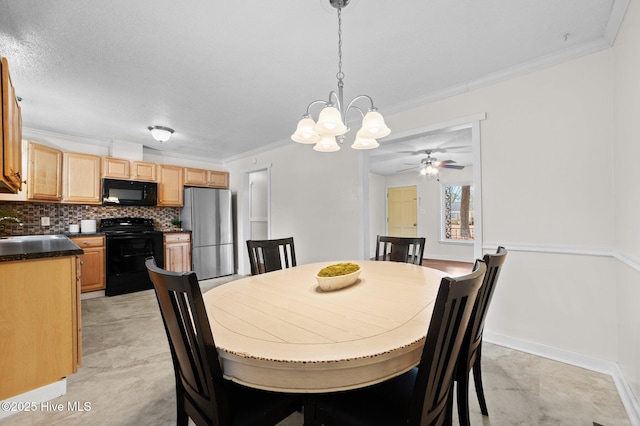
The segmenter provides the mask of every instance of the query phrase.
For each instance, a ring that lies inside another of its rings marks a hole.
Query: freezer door
[[[219,277],[234,274],[234,259],[233,244],[224,244],[220,245],[197,247],[193,247],[193,257],[194,269],[199,280]]]

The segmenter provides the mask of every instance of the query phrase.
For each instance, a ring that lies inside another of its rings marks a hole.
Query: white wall
[[[363,197],[361,187],[363,173],[360,164],[362,154],[346,146],[336,153],[320,153],[312,150],[312,146],[292,143],[283,147],[225,164],[225,168],[230,172],[230,187],[237,196],[238,204],[238,218],[243,216],[243,192],[242,181],[244,173],[271,164],[271,238],[294,237],[298,264],[335,260],[355,260],[363,258],[361,226],[366,225],[368,230],[368,217],[364,214]],[[249,272],[244,230],[239,226],[238,236],[239,272],[245,274]]]
[[[615,184],[614,199],[615,248],[620,261],[616,265],[616,274],[611,281],[611,286],[617,294],[617,341],[618,363],[631,390],[635,395],[636,405],[640,398],[640,221],[637,216],[640,211],[640,193],[637,186],[640,181],[640,168],[637,163],[640,158],[640,128],[637,121],[640,116],[640,55],[638,55],[640,36],[640,7],[637,2],[630,2],[621,30],[618,35],[613,52],[615,86],[613,98],[614,109],[613,144],[613,172]]]
[[[616,306],[609,281],[601,279],[614,271],[610,262],[600,262],[599,257],[581,254],[611,246],[613,241],[612,180],[610,169],[611,101],[612,86],[611,49],[484,88],[429,104],[388,118],[389,127],[401,131],[430,123],[442,122],[485,111],[488,117],[481,124],[484,245],[492,249],[501,243],[513,252],[509,258],[487,321],[487,330],[543,345],[555,346],[561,341],[563,349],[611,361],[617,360],[614,341],[615,325],[611,320],[602,323],[598,334],[580,324],[593,324],[594,311],[605,318],[615,318]],[[543,254],[560,248],[570,249],[567,255]],[[569,294],[575,293],[576,303],[559,303]],[[580,271],[580,277],[571,277],[565,264]],[[529,313],[514,317],[514,311]],[[539,272],[531,275],[536,265]]]

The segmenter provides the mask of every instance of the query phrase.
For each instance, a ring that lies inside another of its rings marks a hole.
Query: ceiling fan
[[[412,167],[405,169],[397,171],[402,172],[418,167],[420,168],[420,174],[429,178],[433,177],[438,174],[438,168],[444,168],[460,170],[464,169],[465,166],[458,165],[452,164],[456,162],[452,160],[437,161],[437,158],[431,157],[431,153],[435,150],[426,150],[418,152],[424,152],[428,156],[422,159],[419,165],[412,165]],[[410,163],[405,163],[408,165]]]

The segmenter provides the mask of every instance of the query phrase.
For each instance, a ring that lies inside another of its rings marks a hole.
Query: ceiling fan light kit
[[[311,102],[307,107],[306,112],[298,123],[296,130],[291,137],[293,141],[304,144],[315,144],[314,150],[322,152],[333,152],[340,149],[338,143],[343,144],[345,135],[350,129],[345,125],[347,113],[351,110],[357,110],[362,116],[362,124],[351,147],[355,149],[372,149],[379,146],[377,139],[390,135],[391,131],[386,125],[383,117],[377,110],[371,97],[367,95],[360,95],[351,100],[345,107],[343,98],[344,76],[342,69],[342,29],[341,10],[349,4],[349,0],[329,0],[331,5],[337,9],[338,23],[338,72],[336,76],[338,83],[338,92],[332,91],[330,92],[328,101],[318,100]],[[311,107],[318,104],[323,104],[324,108],[320,112],[317,122],[312,119],[310,112]],[[369,106],[366,113],[354,103],[364,99],[369,101]]]

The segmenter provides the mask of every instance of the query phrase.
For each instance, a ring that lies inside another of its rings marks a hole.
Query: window
[[[474,221],[473,198],[473,186],[469,184],[461,184],[455,185],[447,184],[443,184],[442,189],[443,232],[442,239],[452,241],[473,241],[474,237]]]

